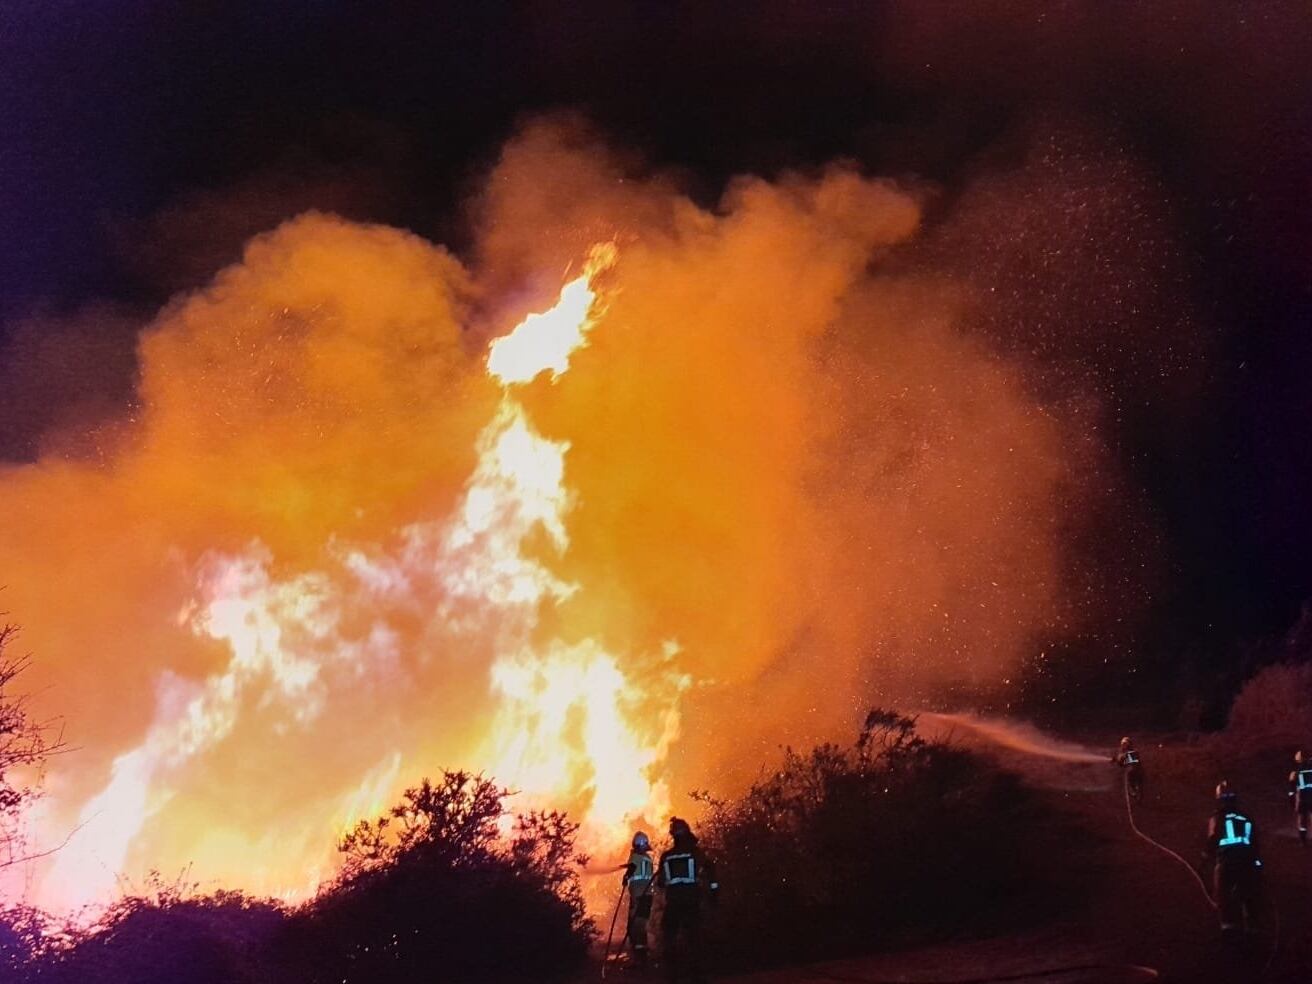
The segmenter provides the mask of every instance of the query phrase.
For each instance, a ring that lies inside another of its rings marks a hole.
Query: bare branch
[[[73,828],[58,845],[42,851],[26,851],[27,842],[23,832],[27,804],[40,796],[45,764],[50,757],[68,750],[65,742],[63,724],[59,719],[35,720],[30,711],[30,694],[12,692],[12,684],[32,663],[29,655],[11,656],[7,651],[19,635],[18,625],[0,620],[0,870],[48,857],[64,847],[81,826]]]
[[[89,821],[83,821],[72,828],[60,843],[46,850],[32,853],[16,858],[0,861],[0,869],[32,861],[51,856],[67,845],[71,840]]]

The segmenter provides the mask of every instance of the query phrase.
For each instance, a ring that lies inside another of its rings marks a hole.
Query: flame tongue
[[[582,807],[588,836],[603,841],[623,839],[622,823],[640,816],[658,816],[668,812],[668,790],[650,777],[677,731],[677,715],[672,710],[687,681],[668,671],[664,676],[663,713],[648,735],[637,734],[630,722],[631,708],[641,696],[623,672],[620,660],[594,639],[571,644],[555,639],[543,645],[527,644],[498,658],[492,668],[492,683],[503,704],[490,735],[488,754],[493,774],[534,801]],[[493,441],[485,437],[486,447],[513,447],[513,453],[485,454],[481,464],[503,477],[502,487],[526,493],[524,507],[531,510],[560,553],[568,547],[565,519],[570,497],[564,484],[563,463],[568,444],[548,441],[535,433],[508,389],[550,370],[553,382],[567,370],[570,354],[585,344],[600,302],[592,280],[616,261],[616,247],[606,243],[591,250],[584,275],[566,284],[554,308],[525,318],[512,332],[490,344],[487,364],[489,373],[506,387],[498,419],[510,421]],[[565,591],[554,576],[533,562],[539,580],[527,591],[538,599],[563,600],[582,586],[570,584]],[[515,555],[491,567],[524,565],[515,543]]]
[[[556,305],[546,312],[530,314],[514,330],[490,344],[487,362],[488,373],[506,386],[530,382],[544,371],[551,370],[553,381],[567,370],[570,353],[586,344],[587,333],[595,322],[594,308],[598,296],[591,283],[596,275],[613,265],[618,255],[613,244],[599,244],[590,251],[584,274],[564,286]]]

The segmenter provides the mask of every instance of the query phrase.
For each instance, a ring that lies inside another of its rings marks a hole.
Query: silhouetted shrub
[[[579,966],[594,931],[585,913],[577,876],[582,858],[574,849],[577,826],[559,812],[532,812],[516,817],[508,837],[500,832],[505,792],[480,776],[446,771],[436,785],[424,780],[382,819],[358,824],[339,844],[347,859],[343,873],[309,902],[295,910],[226,890],[204,896],[182,880],[166,885],[153,875],[149,890],[124,896],[90,927],[52,936],[40,912],[15,909],[0,919],[0,979],[18,984],[305,984],[309,982],[390,982],[545,979]]]
[[[1248,753],[1312,745],[1312,664],[1286,662],[1268,666],[1258,672],[1245,683],[1232,704],[1224,737],[1227,744]]]
[[[956,747],[928,743],[916,735],[914,719],[875,709],[852,748],[824,745],[805,755],[787,751],[780,769],[731,802],[698,793],[710,809],[700,828],[703,844],[719,865],[724,895],[713,921],[728,932],[716,945],[718,962],[741,967],[830,956],[998,927],[1026,903],[1048,897],[1053,883],[1040,872],[1035,840],[1056,837],[1053,821],[1015,777]]]
[[[96,923],[46,950],[15,979],[46,984],[272,984],[276,981],[267,959],[268,945],[286,920],[283,908],[269,901],[253,899],[239,892],[222,891],[206,896],[187,897],[182,891],[168,891],[146,895],[130,895],[119,900]]]
[[[41,910],[25,905],[16,905],[0,912],[0,982],[16,979],[20,972],[44,953],[55,951],[66,938],[58,926]]]
[[[436,785],[424,780],[382,819],[360,823],[340,844],[348,863],[338,881],[295,915],[281,944],[280,960],[307,981],[386,984],[390,982],[537,979],[563,974],[583,962],[593,929],[585,914],[578,882],[579,865],[585,860],[574,849],[577,826],[557,812],[534,812],[517,818],[510,839],[497,836],[506,792],[480,776],[446,771]]]

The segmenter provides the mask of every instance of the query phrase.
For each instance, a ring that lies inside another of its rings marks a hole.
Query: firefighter
[[[1137,801],[1142,800],[1144,777],[1143,766],[1138,753],[1130,737],[1126,736],[1121,739],[1118,750],[1112,758],[1113,763],[1124,769],[1124,780],[1127,791],[1130,797]]]
[[[1256,908],[1261,892],[1261,863],[1255,827],[1251,819],[1239,810],[1237,796],[1223,780],[1216,788],[1216,809],[1208,824],[1205,855],[1213,864],[1213,897],[1218,909],[1222,933],[1228,935],[1252,931],[1256,918]]]
[[[1307,764],[1303,750],[1298,750],[1294,757],[1294,768],[1288,776],[1289,796],[1293,802],[1299,838],[1301,843],[1306,847],[1308,838],[1309,815],[1312,814],[1312,765]]]
[[[669,980],[678,981],[686,967],[690,980],[701,980],[701,913],[704,885],[713,903],[716,899],[719,886],[716,880],[714,866],[701,850],[689,824],[681,818],[673,817],[670,822],[669,831],[673,844],[661,854],[654,881],[663,893],[663,911],[661,929],[663,955]]]
[[[651,844],[648,835],[639,830],[633,837],[632,848],[623,878],[623,885],[627,887],[629,895],[629,907],[626,936],[634,962],[638,964],[646,964],[649,955],[648,936],[648,921],[651,914],[653,898],[654,867],[651,855]]]

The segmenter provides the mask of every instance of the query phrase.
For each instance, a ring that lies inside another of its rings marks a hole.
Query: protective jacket
[[[697,845],[696,838],[690,834],[676,837],[674,846],[662,853],[657,867],[656,884],[664,891],[668,904],[672,901],[681,902],[694,902],[700,899],[703,885],[711,892],[717,891],[719,886],[716,880],[714,864]]]
[[[1256,831],[1252,822],[1247,816],[1232,808],[1221,808],[1213,815],[1208,824],[1208,854],[1219,861],[1230,860],[1260,863]]]
[[[1312,767],[1300,765],[1289,774],[1288,782],[1290,795],[1294,798],[1297,810],[1312,810]]]
[[[1222,931],[1229,931],[1250,927],[1255,915],[1254,910],[1261,892],[1261,863],[1255,827],[1248,817],[1233,807],[1221,806],[1209,821],[1206,853],[1214,859],[1212,894],[1218,908]]]
[[[1123,750],[1119,750],[1113,758],[1114,763],[1121,767],[1130,768],[1141,766],[1141,763],[1137,751],[1131,747]]]
[[[629,886],[631,894],[637,895],[649,889],[655,873],[654,865],[649,852],[634,850],[629,857],[623,882]]]

